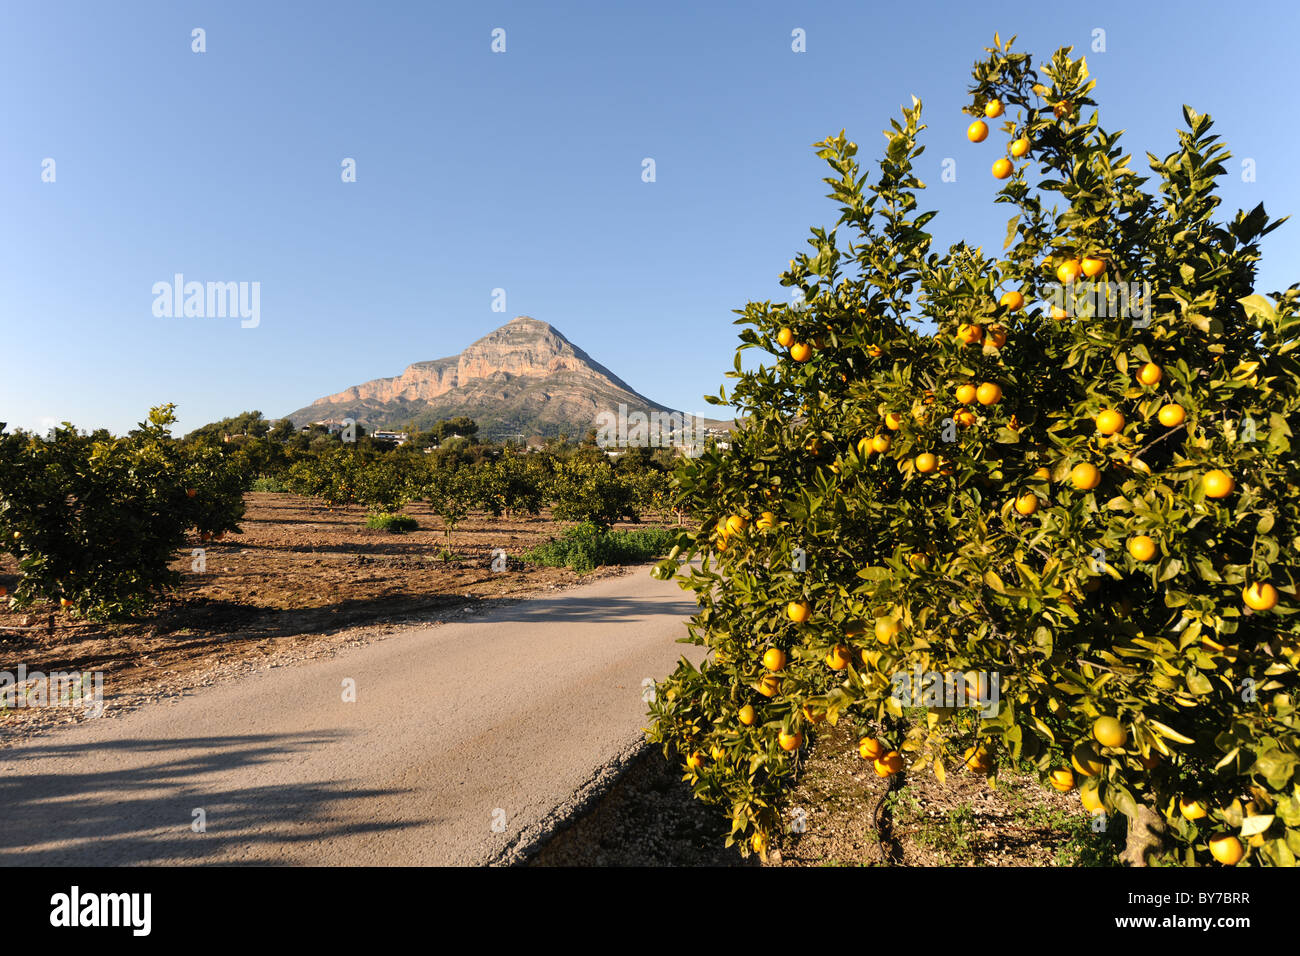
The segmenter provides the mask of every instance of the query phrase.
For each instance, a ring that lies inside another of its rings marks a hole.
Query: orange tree
[[[728,450],[690,462],[675,479],[702,522],[657,569],[698,594],[689,640],[711,650],[698,669],[684,660],[655,694],[650,737],[681,761],[697,795],[731,812],[731,835],[762,853],[780,822],[780,801],[818,724],[848,715],[870,729],[860,746],[880,775],[963,770],[996,779],[999,761],[1035,767],[1045,785],[1078,790],[1085,808],[1128,820],[1130,862],[1293,864],[1300,851],[1296,585],[1300,479],[1290,443],[1300,401],[1296,287],[1264,297],[1253,288],[1260,237],[1276,226],[1260,208],[1217,222],[1215,187],[1228,157],[1206,117],[1187,109],[1175,152],[1149,161],[1159,190],[1147,191],[1114,134],[1100,127],[1085,62],[1060,49],[1038,75],[1029,57],[997,41],[973,70],[968,138],[978,144],[1000,127],[1008,144],[990,170],[1012,215],[1000,260],[962,243],[935,254],[918,201],[919,101],[892,122],[877,176],[863,173],[843,133],[816,145],[841,215],[832,230],[817,229],[781,281],[803,293],[800,307],[754,302],[741,311],[741,348],[770,351],[776,362],[744,372],[738,355],[731,399],[744,418]]]
[[[178,582],[179,574],[168,566],[192,529],[206,538],[238,530],[247,480],[238,465],[208,445],[185,445],[172,438],[173,405],[152,409],[148,420],[124,438],[113,438],[105,433],[81,434],[68,423],[45,438],[20,432],[0,435],[0,547],[15,556],[22,576],[11,599],[19,608],[41,599],[55,601],[93,620],[119,618],[144,611],[162,591]]]

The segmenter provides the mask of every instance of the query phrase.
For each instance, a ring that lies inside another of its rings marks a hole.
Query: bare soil
[[[537,567],[518,560],[523,552],[559,534],[563,527],[548,516],[499,518],[475,514],[461,523],[449,539],[453,560],[442,559],[447,543],[441,520],[419,501],[405,510],[420,523],[419,530],[400,535],[365,528],[366,511],[360,507],[329,508],[313,500],[281,493],[249,493],[241,533],[205,543],[196,538],[172,565],[184,575],[181,587],[145,618],[111,625],[93,624],[47,603],[16,612],[0,600],[0,670],[14,671],[21,662],[30,671],[103,672],[108,716],[260,667],[275,667],[387,636],[412,623],[434,623],[541,592],[560,589],[629,570],[606,567],[583,577],[566,568]],[[81,708],[0,708],[0,747],[52,723],[78,719]],[[1,555],[0,581],[11,593],[19,578],[13,556]],[[205,549],[206,571],[193,571],[192,547]],[[491,570],[494,550],[507,552],[506,571]]]
[[[1061,794],[1041,786],[1034,775],[1006,767],[998,773],[996,789],[967,772],[953,770],[941,784],[930,770],[883,779],[857,754],[858,731],[844,722],[818,734],[785,806],[786,832],[776,835],[765,861],[723,844],[730,825],[723,812],[695,800],[679,768],[667,763],[659,750],[649,749],[584,816],[551,838],[528,862],[534,866],[616,865],[669,866],[1090,866],[1115,864],[1113,836],[1093,832],[1077,793]],[[1112,821],[1111,834],[1122,825]]]

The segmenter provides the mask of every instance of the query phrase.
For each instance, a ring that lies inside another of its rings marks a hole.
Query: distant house
[[[409,435],[404,432],[400,432],[381,430],[377,430],[371,434],[375,440],[395,442],[399,446],[404,444],[410,440]]]
[[[319,426],[324,428],[331,435],[340,433],[345,426],[342,421],[331,419],[312,422],[310,425],[302,427],[301,431],[305,433],[310,432],[313,426]]]

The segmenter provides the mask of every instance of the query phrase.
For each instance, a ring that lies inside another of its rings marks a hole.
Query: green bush
[[[603,529],[589,521],[566,530],[563,535],[533,549],[523,555],[523,561],[537,565],[557,567],[569,567],[580,574],[588,573],[599,566],[636,563],[649,560],[662,555],[670,549],[676,538],[674,532],[661,528],[650,528],[631,531],[615,531]]]
[[[259,477],[252,482],[251,490],[255,492],[283,493],[289,490],[286,484],[278,478],[272,477]]]
[[[244,510],[243,495],[247,482],[239,468],[216,449],[203,444],[183,445],[170,435],[174,405],[152,409],[148,421],[123,438],[81,434],[68,423],[45,438],[21,432],[0,435],[0,546],[15,556],[23,576],[12,597],[18,608],[42,599],[58,602],[95,621],[124,617],[143,612],[162,591],[178,582],[179,574],[168,566],[193,530],[205,539],[237,529]]]
[[[377,512],[367,515],[366,527],[372,530],[382,530],[397,534],[417,530],[419,526],[417,521],[412,517],[404,514],[387,512]]]

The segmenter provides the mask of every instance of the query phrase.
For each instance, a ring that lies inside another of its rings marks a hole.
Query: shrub
[[[281,493],[289,491],[288,487],[284,482],[277,478],[264,476],[255,479],[252,483],[251,490],[255,492],[264,492]]]
[[[373,530],[381,530],[396,534],[405,533],[418,529],[418,522],[411,516],[399,513],[381,512],[372,512],[367,516],[366,527]]]
[[[239,529],[246,480],[237,467],[216,449],[203,444],[182,445],[168,433],[175,420],[172,404],[153,409],[148,421],[124,438],[83,435],[67,423],[46,438],[20,433],[0,435],[0,546],[16,557],[22,576],[12,598],[17,607],[41,599],[67,602],[74,611],[96,621],[119,618],[143,612],[164,590],[178,582],[179,574],[168,567],[192,529],[206,538]]]
[[[1085,62],[1059,50],[1038,79],[1029,57],[997,42],[975,69],[968,112],[984,118],[1006,110],[1001,127],[1030,157],[1009,166],[996,201],[1012,208],[1004,258],[990,259],[964,242],[935,254],[918,201],[919,101],[893,123],[878,175],[864,174],[844,133],[816,145],[841,214],[833,230],[818,229],[781,281],[800,290],[805,308],[754,302],[743,310],[741,348],[772,352],[775,365],[736,373],[732,401],[746,418],[725,452],[712,451],[682,468],[677,481],[694,514],[708,515],[659,568],[698,592],[691,638],[714,652],[698,669],[684,662],[655,695],[652,737],[680,759],[718,749],[725,757],[686,764],[695,793],[732,813],[732,835],[761,851],[780,822],[778,804],[819,722],[852,716],[895,752],[876,772],[997,773],[998,763],[1029,762],[1043,781],[1078,787],[1085,807],[1155,829],[1145,849],[1157,860],[1192,865],[1223,859],[1290,866],[1300,852],[1300,719],[1297,714],[1300,475],[1291,440],[1300,419],[1300,286],[1264,297],[1253,288],[1260,238],[1277,226],[1260,207],[1217,223],[1215,185],[1228,157],[1206,117],[1186,107],[1176,152],[1150,161],[1160,193],[1148,193],[1112,134],[1099,125]],[[929,697],[924,720],[906,721],[900,674],[950,674],[951,698]],[[960,704],[982,673],[1001,680],[996,713],[972,723]],[[1120,313],[1137,283],[1150,315]]]
[[[664,528],[651,528],[623,531],[613,531],[588,522],[567,529],[562,535],[532,549],[522,556],[525,562],[543,566],[568,567],[580,574],[588,573],[600,566],[643,562],[664,555],[671,547],[677,535]]]

